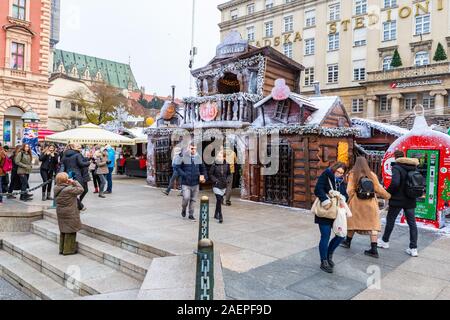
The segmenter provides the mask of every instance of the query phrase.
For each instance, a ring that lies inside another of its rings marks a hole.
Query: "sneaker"
[[[389,242],[385,242],[381,239],[379,240],[378,241],[378,248],[387,249],[391,248],[390,247]]]
[[[12,200],[13,199],[17,199],[17,197],[13,195],[9,195],[8,194],[7,199]]]
[[[227,201],[226,204],[226,206],[232,206],[232,205],[231,201]]]
[[[418,251],[417,249],[408,249],[407,248],[406,253],[412,257],[417,257],[419,256]]]
[[[196,220],[194,216],[189,216],[189,220],[193,221],[197,221]]]
[[[329,264],[329,262],[325,260],[326,261],[322,261],[320,269],[325,272],[331,274],[333,273],[333,269]]]

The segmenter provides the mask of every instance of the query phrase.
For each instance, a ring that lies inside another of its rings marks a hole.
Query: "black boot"
[[[333,273],[333,268],[332,268],[327,260],[323,260],[325,261],[322,261],[321,266],[320,268],[325,272],[331,274]]]
[[[340,246],[344,248],[349,249],[351,248],[351,245],[353,238],[347,237],[341,244]]]
[[[42,201],[46,201],[47,200],[47,196],[45,192],[43,192],[42,195]]]
[[[51,192],[47,192],[47,198],[46,199],[50,201],[51,201],[55,200],[51,197]]]
[[[335,266],[335,263],[333,261],[333,254],[329,254],[328,257],[328,262],[331,267],[332,268],[336,267]]]
[[[371,243],[371,250],[369,250],[365,251],[365,255],[368,256],[378,259],[379,258],[378,247],[377,243]]]

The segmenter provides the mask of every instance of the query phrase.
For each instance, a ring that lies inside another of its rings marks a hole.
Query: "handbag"
[[[333,231],[336,236],[343,238],[347,236],[348,227],[347,222],[347,210],[344,205],[343,206],[341,202],[338,207],[337,212],[337,216],[333,224]]]
[[[339,201],[337,197],[332,197],[330,198],[331,202],[331,206],[329,209],[325,209],[322,205],[322,204],[319,198],[316,199],[311,210],[316,216],[320,218],[324,218],[333,220],[337,218],[338,212],[338,201]],[[332,190],[334,190],[330,180],[329,181]]]

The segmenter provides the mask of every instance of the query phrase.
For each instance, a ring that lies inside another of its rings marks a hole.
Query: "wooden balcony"
[[[430,76],[434,76],[446,74],[450,72],[450,62],[445,62],[443,63],[436,63],[424,66],[416,67],[397,68],[389,71],[384,71],[368,72],[368,77],[367,82],[373,82],[394,80],[409,79],[419,77]]]
[[[240,93],[229,95],[216,95],[204,97],[190,98],[184,99],[184,107],[182,113],[184,118],[182,126],[184,128],[242,128],[250,125],[254,119],[254,111],[253,104],[260,100],[259,96]],[[201,108],[209,103],[213,105],[217,110],[217,114],[214,120],[208,121],[203,120],[201,114]]]

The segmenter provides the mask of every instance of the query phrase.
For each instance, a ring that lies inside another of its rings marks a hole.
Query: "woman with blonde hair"
[[[364,157],[358,157],[349,176],[348,187],[347,191],[349,196],[349,206],[353,216],[348,219],[348,234],[347,238],[341,245],[349,250],[355,232],[364,235],[369,235],[371,240],[371,249],[364,252],[366,256],[370,256],[375,258],[379,258],[378,249],[377,250],[378,235],[381,231],[381,222],[379,205],[377,195],[389,201],[391,196],[383,187],[380,183],[376,174],[371,171],[367,161]]]
[[[58,174],[56,177],[56,184],[54,192],[54,197],[56,205],[56,210],[59,228],[60,230],[60,240],[59,253],[63,255],[73,255],[77,253],[76,236],[81,229],[80,211],[78,207],[78,196],[84,192],[84,188],[78,181],[70,179],[69,178],[68,174],[63,172]]]

